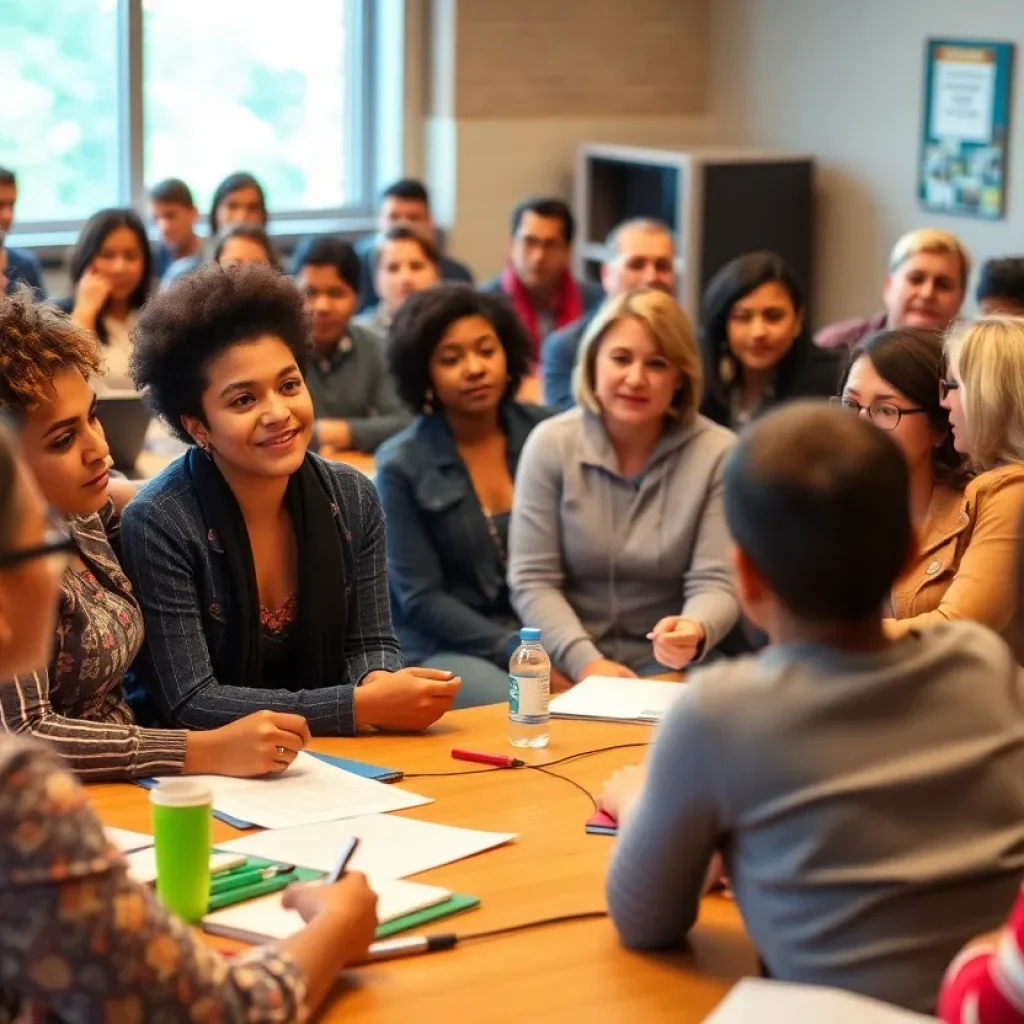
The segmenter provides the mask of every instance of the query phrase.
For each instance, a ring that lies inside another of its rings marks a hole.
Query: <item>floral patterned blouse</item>
[[[143,617],[110,542],[117,539],[118,519],[110,502],[99,514],[68,518],[68,524],[86,568],[82,571],[67,570],[62,581],[54,657],[49,666],[0,685],[0,726],[10,733],[26,733],[49,742],[65,759],[71,768],[89,782],[171,774],[183,771],[186,747],[186,731],[138,728],[124,696],[122,680],[143,642]]]
[[[122,855],[106,839],[101,825],[89,808],[80,785],[45,746],[0,736],[0,1024],[16,1021],[70,1024],[272,1024],[306,1019],[306,979],[291,958],[274,946],[261,947],[230,960],[201,944],[187,926],[163,910],[149,888],[129,880]]]

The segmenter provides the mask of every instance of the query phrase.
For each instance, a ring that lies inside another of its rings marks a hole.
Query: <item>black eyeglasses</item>
[[[76,551],[77,547],[64,522],[55,512],[50,511],[47,516],[47,525],[43,543],[30,548],[0,553],[0,570],[8,569],[37,558],[62,556],[66,559]]]
[[[830,397],[830,404],[834,406],[859,415],[861,411],[867,411],[869,418],[879,428],[885,431],[895,430],[903,416],[924,413],[928,411],[920,407],[908,408],[902,408],[886,403],[882,403],[864,407],[850,397]]]
[[[944,378],[939,380],[939,385],[940,401],[945,400],[951,391],[958,390],[961,388],[961,383],[954,379],[946,379]]]

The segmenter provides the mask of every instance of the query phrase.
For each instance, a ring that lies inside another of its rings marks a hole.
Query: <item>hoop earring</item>
[[[428,415],[434,413],[434,394],[432,389],[428,388],[425,393],[424,399],[423,412]]]

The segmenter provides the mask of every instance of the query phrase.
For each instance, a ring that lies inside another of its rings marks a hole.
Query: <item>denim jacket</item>
[[[350,547],[355,573],[337,596],[347,604],[343,678],[336,680],[296,680],[292,689],[222,685],[216,675],[235,655],[229,644],[232,583],[223,548],[215,532],[207,527],[184,457],[171,464],[124,508],[121,527],[124,571],[130,579],[145,618],[146,636],[142,652],[135,664],[141,683],[147,688],[163,718],[175,726],[196,729],[217,728],[260,709],[302,714],[314,735],[351,735],[354,731],[354,689],[371,671],[395,671],[405,666],[392,627],[387,591],[384,528],[379,500],[370,480],[351,467],[312,456],[314,465],[337,510],[338,543]]]
[[[503,562],[443,414],[422,415],[378,450],[376,482],[385,511],[388,555],[388,572],[395,627],[407,659],[413,664],[443,650],[473,655],[502,664],[507,658],[519,625],[510,606]],[[539,406],[506,401],[499,412],[507,440],[507,464],[513,479],[527,434],[551,412]]]

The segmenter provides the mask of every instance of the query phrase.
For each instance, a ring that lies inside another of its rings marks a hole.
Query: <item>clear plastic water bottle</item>
[[[520,644],[511,657],[509,669],[509,733],[511,746],[517,747],[543,748],[549,743],[549,707],[551,662],[541,643],[542,631],[536,628],[523,627],[519,632]]]

